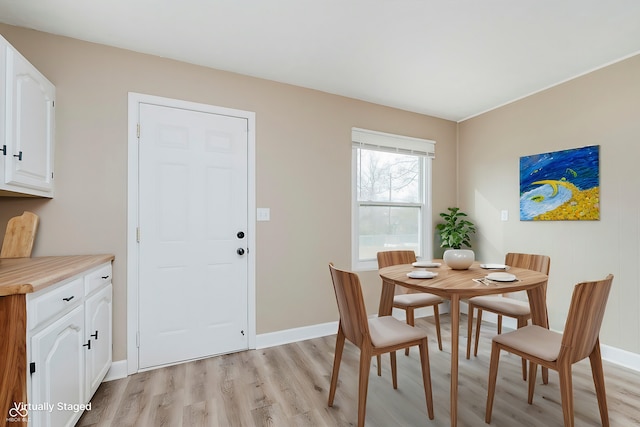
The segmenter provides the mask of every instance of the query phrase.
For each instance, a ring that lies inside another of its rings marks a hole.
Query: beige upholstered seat
[[[355,273],[339,270],[331,264],[329,266],[340,316],[328,402],[328,406],[333,406],[339,371],[345,339],[350,341],[360,349],[360,359],[358,397],[358,426],[363,427],[365,419],[369,372],[370,373],[371,357],[390,352],[393,387],[397,389],[397,381],[396,350],[416,345],[419,346],[422,372],[428,415],[430,419],[434,418],[428,350],[427,334],[424,330],[410,326],[390,316],[368,319],[359,279]]]
[[[522,357],[530,362],[529,371],[528,404],[533,403],[537,365],[558,371],[560,383],[560,390],[565,427],[574,427],[574,415],[571,365],[589,356],[602,425],[609,426],[603,370],[598,336],[613,278],[611,274],[602,280],[582,283],[575,286],[563,335],[535,325],[526,326],[511,332],[495,336],[492,341],[488,391],[485,422],[490,423],[495,392],[500,351],[504,350]]]
[[[520,350],[532,356],[548,361],[552,361],[557,359],[560,350],[562,339],[562,334],[558,333],[536,325],[531,325],[523,329],[519,334],[510,334],[512,333],[503,334],[497,338],[497,341],[508,346],[518,346]]]
[[[482,310],[491,311],[499,311],[505,315],[510,317],[525,316],[530,315],[530,307],[528,301],[523,301],[510,298],[506,296],[483,296],[471,298],[477,302],[482,301]],[[475,345],[476,349],[475,353],[477,353],[477,344]]]
[[[477,309],[477,316],[474,347],[474,356],[477,356],[478,347],[483,310],[498,314],[497,333],[502,334],[502,317],[505,316],[516,319],[518,328],[526,326],[531,316],[529,302],[511,298],[508,293],[501,296],[483,296],[473,297],[468,300],[468,317],[467,340],[467,347],[466,358],[470,359],[470,350],[472,331],[474,309]],[[524,268],[541,272],[548,275],[550,264],[550,257],[543,255],[526,254],[516,253],[508,253],[505,258],[505,264],[508,266]],[[523,359],[522,364],[522,376],[526,381],[526,363]],[[543,379],[546,384],[548,381],[547,369],[543,369]]]

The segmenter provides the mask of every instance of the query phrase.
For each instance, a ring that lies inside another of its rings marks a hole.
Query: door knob
[[[237,238],[242,239],[243,239],[245,235],[243,231],[239,231],[237,234]]]
[[[237,254],[240,255],[244,255],[245,251],[243,248],[238,248],[237,250]]]

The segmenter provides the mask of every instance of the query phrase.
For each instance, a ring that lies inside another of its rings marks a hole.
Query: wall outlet
[[[502,210],[501,213],[501,221],[508,221],[509,214],[508,210]]]
[[[270,221],[270,208],[257,208],[257,221]]]

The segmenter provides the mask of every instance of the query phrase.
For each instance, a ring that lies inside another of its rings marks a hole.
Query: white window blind
[[[421,156],[435,158],[435,141],[405,136],[391,134],[375,131],[357,128],[352,128],[352,143],[353,147],[371,150],[391,152],[402,154]]]

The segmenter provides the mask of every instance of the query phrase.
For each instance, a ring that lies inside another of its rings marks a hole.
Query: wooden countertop
[[[107,262],[113,261],[115,255],[107,254],[100,255],[57,256],[26,258],[0,259],[0,296],[31,293],[37,291]]]

